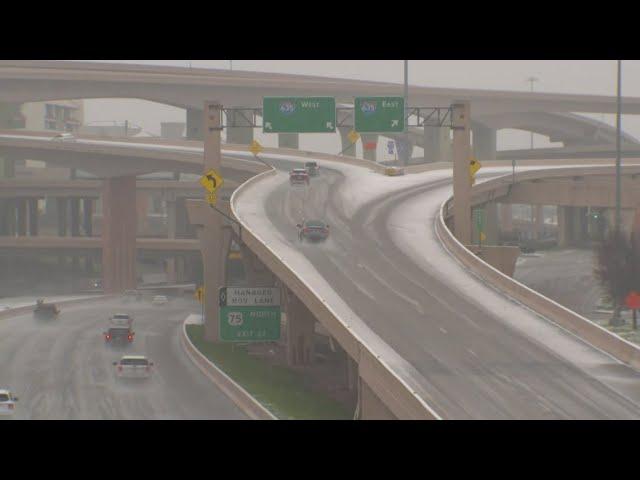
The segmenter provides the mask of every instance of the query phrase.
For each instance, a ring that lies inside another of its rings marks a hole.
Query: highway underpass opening
[[[330,419],[339,420],[352,420],[355,406],[350,408],[313,387],[309,379],[304,373],[276,364],[267,358],[257,358],[251,355],[247,346],[221,343],[215,344],[203,340],[204,329],[203,325],[186,325],[187,333],[194,346],[226,374],[239,384],[279,419],[322,420]]]

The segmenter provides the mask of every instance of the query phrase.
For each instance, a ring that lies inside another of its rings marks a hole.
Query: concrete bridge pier
[[[544,216],[544,205],[532,205],[532,212],[535,212],[535,217],[534,240],[540,240],[544,238],[544,231],[545,227]]]
[[[445,162],[452,162],[452,149],[450,137],[450,130],[447,128],[425,126],[423,135],[424,163]]]
[[[500,212],[500,228],[502,232],[507,233],[513,233],[513,215],[512,208],[511,204],[501,203],[499,208]]]
[[[62,237],[67,236],[67,221],[68,199],[64,197],[60,197],[56,199],[56,210],[57,218],[58,236]]]
[[[80,205],[81,199],[76,197],[70,199],[70,209],[71,231],[71,236],[76,237],[80,236]]]
[[[476,156],[479,161],[492,161],[497,159],[497,132],[495,129],[489,128],[479,124],[474,123],[472,127],[473,141],[473,149]]]
[[[199,109],[191,108],[186,108],[186,138],[189,140],[203,140],[204,137],[202,129],[203,121],[203,111]]]
[[[293,292],[283,285],[281,290],[283,308],[286,314],[286,345],[287,361],[290,366],[305,366],[314,363],[314,350],[315,318],[312,313],[304,304]]]
[[[16,230],[17,236],[26,236],[27,232],[27,198],[16,198],[16,223],[17,227]]]
[[[104,292],[109,294],[122,292],[129,289],[135,289],[137,284],[136,273],[136,245],[137,223],[137,211],[134,207],[136,200],[136,176],[131,176],[104,179],[103,186],[102,259]]]
[[[240,125],[233,127],[226,126],[226,144],[233,144],[248,145],[252,143],[254,139],[253,128],[249,119],[249,112],[241,112],[233,110],[227,114],[227,125]],[[243,127],[244,124],[248,127]]]
[[[299,149],[299,134],[295,133],[278,133],[278,147],[281,148]]]
[[[363,158],[371,161],[376,162],[377,155],[377,145],[379,140],[379,134],[361,134],[361,138],[363,154]],[[365,149],[365,144],[370,144],[373,143],[376,145],[376,148],[372,149]]]
[[[7,236],[11,236],[15,234],[15,207],[13,203],[13,199],[0,199],[0,235]]]
[[[84,236],[90,237],[93,236],[93,221],[94,203],[94,199],[90,198],[82,198],[83,224]]]
[[[38,198],[28,198],[28,218],[29,236],[38,236],[39,227],[39,219],[38,202]]]

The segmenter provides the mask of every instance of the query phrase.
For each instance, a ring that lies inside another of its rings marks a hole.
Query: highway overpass
[[[95,98],[132,98],[149,100],[186,109],[187,133],[188,138],[201,139],[202,102],[207,99],[215,99],[227,107],[261,107],[263,96],[320,95],[335,97],[338,104],[351,104],[356,96],[385,96],[402,94],[402,86],[397,84],[325,77],[223,70],[63,61],[0,61],[0,101],[23,102],[58,99]],[[552,142],[561,141],[566,148],[576,145],[612,144],[613,130],[608,124],[571,113],[616,113],[615,97],[604,96],[441,88],[409,86],[410,106],[429,107],[447,107],[455,102],[469,101],[474,119],[474,147],[480,160],[496,159],[496,131],[503,128],[523,129],[548,136]],[[432,129],[412,129],[412,143],[425,148],[425,161],[442,161],[447,155],[446,139]],[[248,144],[253,138],[253,129],[240,127],[227,130],[227,143]],[[640,98],[623,98],[625,114],[640,114]],[[297,134],[279,135],[279,147],[299,148]],[[243,125],[244,120],[238,114],[235,119],[238,125]],[[636,146],[637,141],[628,135],[625,140]],[[377,139],[377,135],[366,134],[366,140]],[[370,151],[365,153],[374,160],[375,154]],[[343,140],[348,131],[340,131]]]

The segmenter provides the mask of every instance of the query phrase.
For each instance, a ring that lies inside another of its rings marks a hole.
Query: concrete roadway
[[[83,306],[63,307],[59,319],[49,322],[37,321],[29,314],[0,320],[0,388],[10,388],[19,398],[17,412],[11,419],[245,419],[245,415],[192,364],[179,343],[179,335],[182,322],[190,312],[199,312],[199,305],[191,300],[173,299],[166,307],[152,307],[148,301],[124,303],[117,299]],[[155,371],[148,381],[134,383],[118,381],[114,374],[112,362],[127,353],[147,355],[155,364]],[[125,312],[134,315],[135,340],[129,348],[117,350],[106,346],[102,334],[107,324],[108,316],[116,312]]]
[[[337,190],[344,179],[340,173],[323,167],[323,176],[312,180],[310,190],[291,186],[285,181],[269,195],[266,208],[269,219],[280,233],[289,240],[291,248],[300,250],[349,305],[370,327],[423,375],[426,389],[432,397],[426,400],[445,419],[621,419],[640,418],[640,374],[592,348],[556,327],[552,335],[559,335],[591,362],[594,371],[587,373],[583,368],[563,358],[546,346],[544,337],[535,338],[513,328],[482,306],[452,290],[439,272],[422,268],[394,244],[388,230],[391,212],[412,197],[437,189],[450,189],[450,180],[439,181],[393,194],[367,204],[351,219],[345,218]],[[295,225],[302,217],[324,219],[331,225],[331,238],[324,244],[299,244]],[[436,244],[435,238],[425,238],[425,242]],[[425,218],[434,217],[435,211],[425,213]]]

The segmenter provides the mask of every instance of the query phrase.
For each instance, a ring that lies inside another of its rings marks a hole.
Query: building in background
[[[39,131],[46,130],[69,132],[74,132],[78,131],[84,120],[84,104],[82,100],[60,100],[58,101],[32,102],[23,104],[21,108],[21,113],[25,120],[22,128]]]

